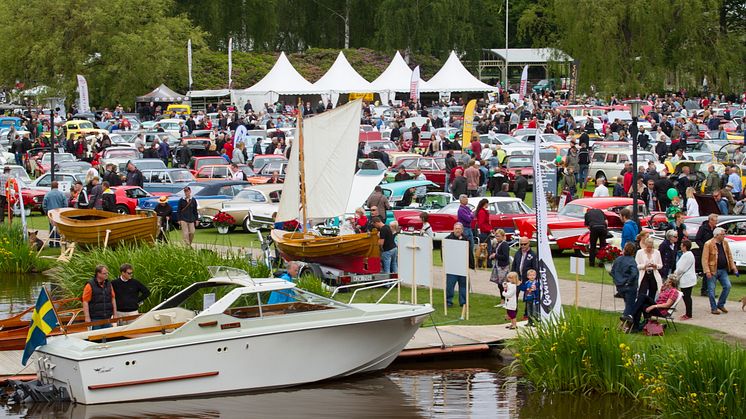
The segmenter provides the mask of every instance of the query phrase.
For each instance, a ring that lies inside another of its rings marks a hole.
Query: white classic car
[[[245,188],[232,199],[210,204],[199,209],[201,225],[212,223],[212,218],[219,212],[223,212],[233,216],[237,225],[241,225],[244,231],[250,233],[255,233],[262,229],[267,229],[272,227],[274,223],[273,215],[277,212],[283,185],[279,184],[262,184]]]

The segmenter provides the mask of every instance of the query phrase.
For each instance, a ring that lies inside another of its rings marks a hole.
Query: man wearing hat
[[[196,223],[199,217],[196,200],[191,195],[191,188],[188,186],[184,188],[184,196],[179,200],[177,210],[177,215],[179,222],[183,239],[187,245],[191,246],[194,238]]]
[[[168,202],[168,198],[165,196],[161,196],[158,201],[158,203],[154,209],[155,213],[158,218],[159,225],[159,229],[158,240],[167,241],[167,234],[169,230],[169,225],[170,219],[172,215],[172,209]]]

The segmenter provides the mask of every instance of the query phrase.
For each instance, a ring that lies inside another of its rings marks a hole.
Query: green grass
[[[612,394],[631,397],[656,410],[666,417],[744,417],[746,393],[746,352],[740,346],[721,341],[708,330],[683,324],[678,332],[668,330],[663,337],[649,337],[624,334],[617,329],[618,321],[612,315],[591,310],[576,310],[565,308],[565,317],[555,322],[542,323],[536,328],[520,328],[518,338],[510,343],[516,357],[509,369],[519,372],[536,386],[544,390],[585,394]]]
[[[260,245],[256,234],[250,234],[245,232],[241,229],[237,229],[227,234],[219,234],[216,228],[207,228],[205,229],[197,229],[195,232],[194,242],[199,243],[212,245],[244,248],[259,248]],[[171,242],[178,243],[182,242],[182,238],[180,230],[174,230],[169,233],[169,238]]]

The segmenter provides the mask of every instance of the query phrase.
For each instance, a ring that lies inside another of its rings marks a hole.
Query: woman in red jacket
[[[487,208],[488,204],[488,199],[483,199],[479,201],[479,202],[475,211],[475,217],[476,229],[478,230],[480,243],[486,242],[488,240],[491,230],[491,226],[489,220],[489,212]]]

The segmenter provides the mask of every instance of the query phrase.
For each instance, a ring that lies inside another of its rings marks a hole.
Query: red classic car
[[[394,176],[402,166],[409,175],[413,175],[416,168],[419,168],[425,176],[427,180],[437,184],[440,189],[444,188],[445,184],[445,178],[446,174],[445,167],[445,158],[429,157],[408,157],[403,159],[393,167],[386,177],[391,182]]]
[[[41,213],[42,209],[43,199],[46,193],[47,192],[35,189],[24,188],[20,190],[23,198],[24,205],[26,209],[31,209],[31,211],[37,211]]]
[[[622,209],[632,205],[632,198],[616,197],[600,197],[598,198],[584,198],[574,200],[567,204],[558,212],[549,214],[547,221],[548,232],[551,248],[559,250],[577,250],[579,238],[587,233],[589,229],[585,226],[584,219],[585,213],[592,208],[601,209],[605,214],[608,221],[609,229],[622,229],[622,223],[619,213]],[[516,234],[530,237],[535,240],[536,222],[535,218],[529,217],[515,220]],[[638,201],[640,221],[643,227],[651,223],[665,222],[665,213],[650,213],[642,201]]]
[[[146,198],[156,196],[168,196],[171,194],[165,193],[156,193],[152,194],[137,186],[119,186],[111,188],[115,195],[116,199],[116,208],[118,213],[125,214],[136,214],[136,208],[138,204],[138,200],[141,198]]]
[[[493,228],[500,228],[505,230],[509,237],[514,233],[516,218],[534,218],[532,209],[516,198],[500,197],[486,197],[489,203],[487,208],[490,214],[490,223]],[[429,222],[434,233],[434,240],[441,240],[453,231],[453,226],[457,220],[457,213],[460,202],[451,202],[439,210],[429,213]],[[412,231],[422,229],[422,223],[419,216],[421,211],[413,210],[394,210],[394,216],[403,231]],[[478,203],[482,198],[469,198],[469,207],[473,211]]]

